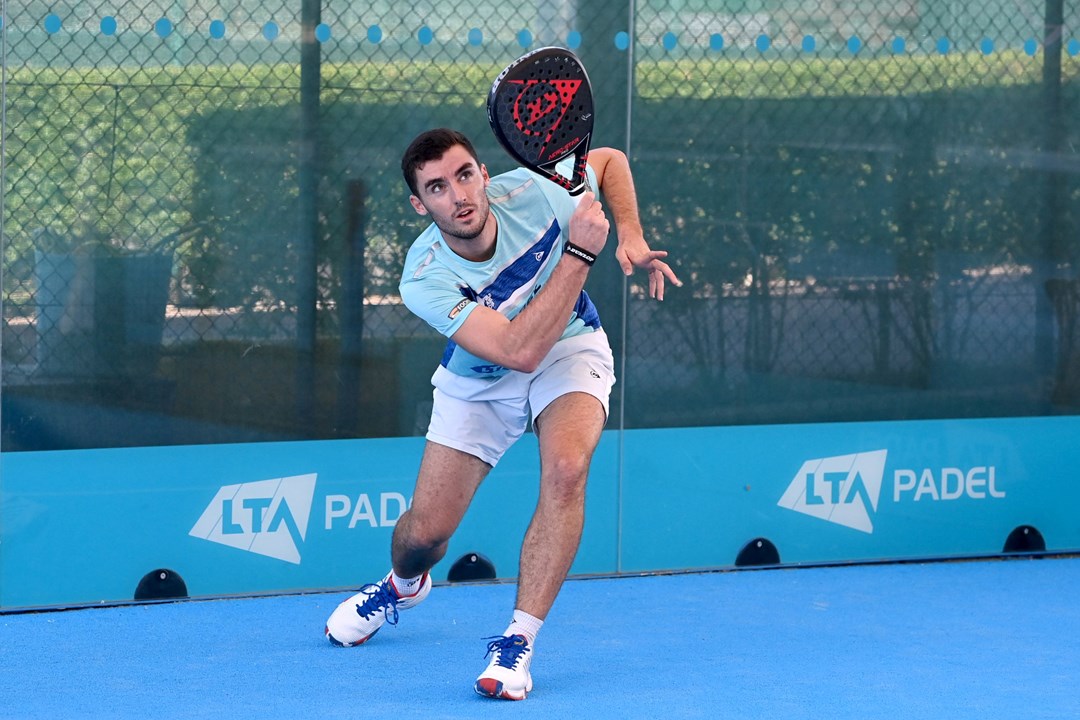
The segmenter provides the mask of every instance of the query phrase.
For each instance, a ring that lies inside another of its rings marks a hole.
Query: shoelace
[[[487,646],[486,658],[493,653],[498,652],[497,665],[509,669],[514,669],[521,658],[529,651],[528,640],[522,635],[513,635],[511,636],[498,636],[484,639],[490,640]]]
[[[397,608],[398,596],[388,587],[388,583],[367,584],[361,588],[361,592],[368,594],[368,599],[356,606],[359,615],[367,619],[377,612],[383,611],[386,622],[392,625],[396,625],[399,618],[399,612]]]

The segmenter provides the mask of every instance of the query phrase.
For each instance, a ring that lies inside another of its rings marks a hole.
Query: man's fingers
[[[620,247],[616,255],[617,260],[624,274],[629,277],[636,267],[647,271],[649,275],[649,296],[659,300],[663,299],[666,281],[670,281],[677,287],[681,287],[682,283],[669,265],[661,260],[669,255],[667,250],[649,250],[635,257],[631,257],[624,247]]]
[[[656,261],[666,257],[669,253],[667,251],[659,250],[651,250],[643,256],[637,260],[636,264],[641,267],[649,267]]]
[[[682,287],[682,283],[668,264],[661,262],[656,262],[654,268],[678,287]]]

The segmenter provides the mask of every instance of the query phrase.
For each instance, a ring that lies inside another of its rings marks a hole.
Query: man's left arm
[[[662,260],[667,257],[667,251],[652,250],[644,238],[633,179],[628,160],[625,154],[617,149],[604,147],[590,150],[588,161],[594,171],[606,205],[615,223],[618,241],[616,257],[625,275],[631,275],[635,267],[647,270],[649,277],[649,296],[662,301],[664,296],[665,281],[670,281],[680,288],[682,284],[668,264]]]

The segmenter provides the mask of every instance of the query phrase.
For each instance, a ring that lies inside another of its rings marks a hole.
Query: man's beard
[[[476,228],[471,230],[459,231],[445,226],[441,223],[437,222],[436,224],[444,235],[448,235],[461,240],[471,240],[480,236],[486,226],[487,220],[486,216],[482,223]]]
[[[485,202],[482,207],[476,207],[475,212],[482,217],[481,222],[474,229],[468,230],[463,230],[457,229],[452,225],[453,220],[447,223],[435,219],[435,224],[444,235],[449,235],[461,240],[471,240],[480,236],[486,227],[487,223],[490,219],[490,206]]]

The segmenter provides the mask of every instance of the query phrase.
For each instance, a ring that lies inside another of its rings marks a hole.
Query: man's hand
[[[598,257],[606,242],[610,226],[602,205],[596,198],[595,194],[591,192],[584,192],[577,207],[569,220],[569,242]]]
[[[662,261],[668,255],[667,251],[652,250],[641,234],[631,232],[625,237],[620,236],[615,255],[625,275],[631,276],[635,267],[648,271],[649,280],[649,296],[661,302],[664,298],[665,281],[670,281],[677,287],[681,287],[682,283],[668,264]]]
[[[588,160],[596,175],[599,186],[611,210],[619,237],[615,256],[625,275],[630,276],[636,267],[649,273],[649,297],[663,301],[665,284],[669,281],[679,288],[683,285],[666,262],[661,261],[667,256],[668,252],[651,250],[643,235],[633,181],[628,159],[624,153],[612,148],[598,148],[590,151]]]

